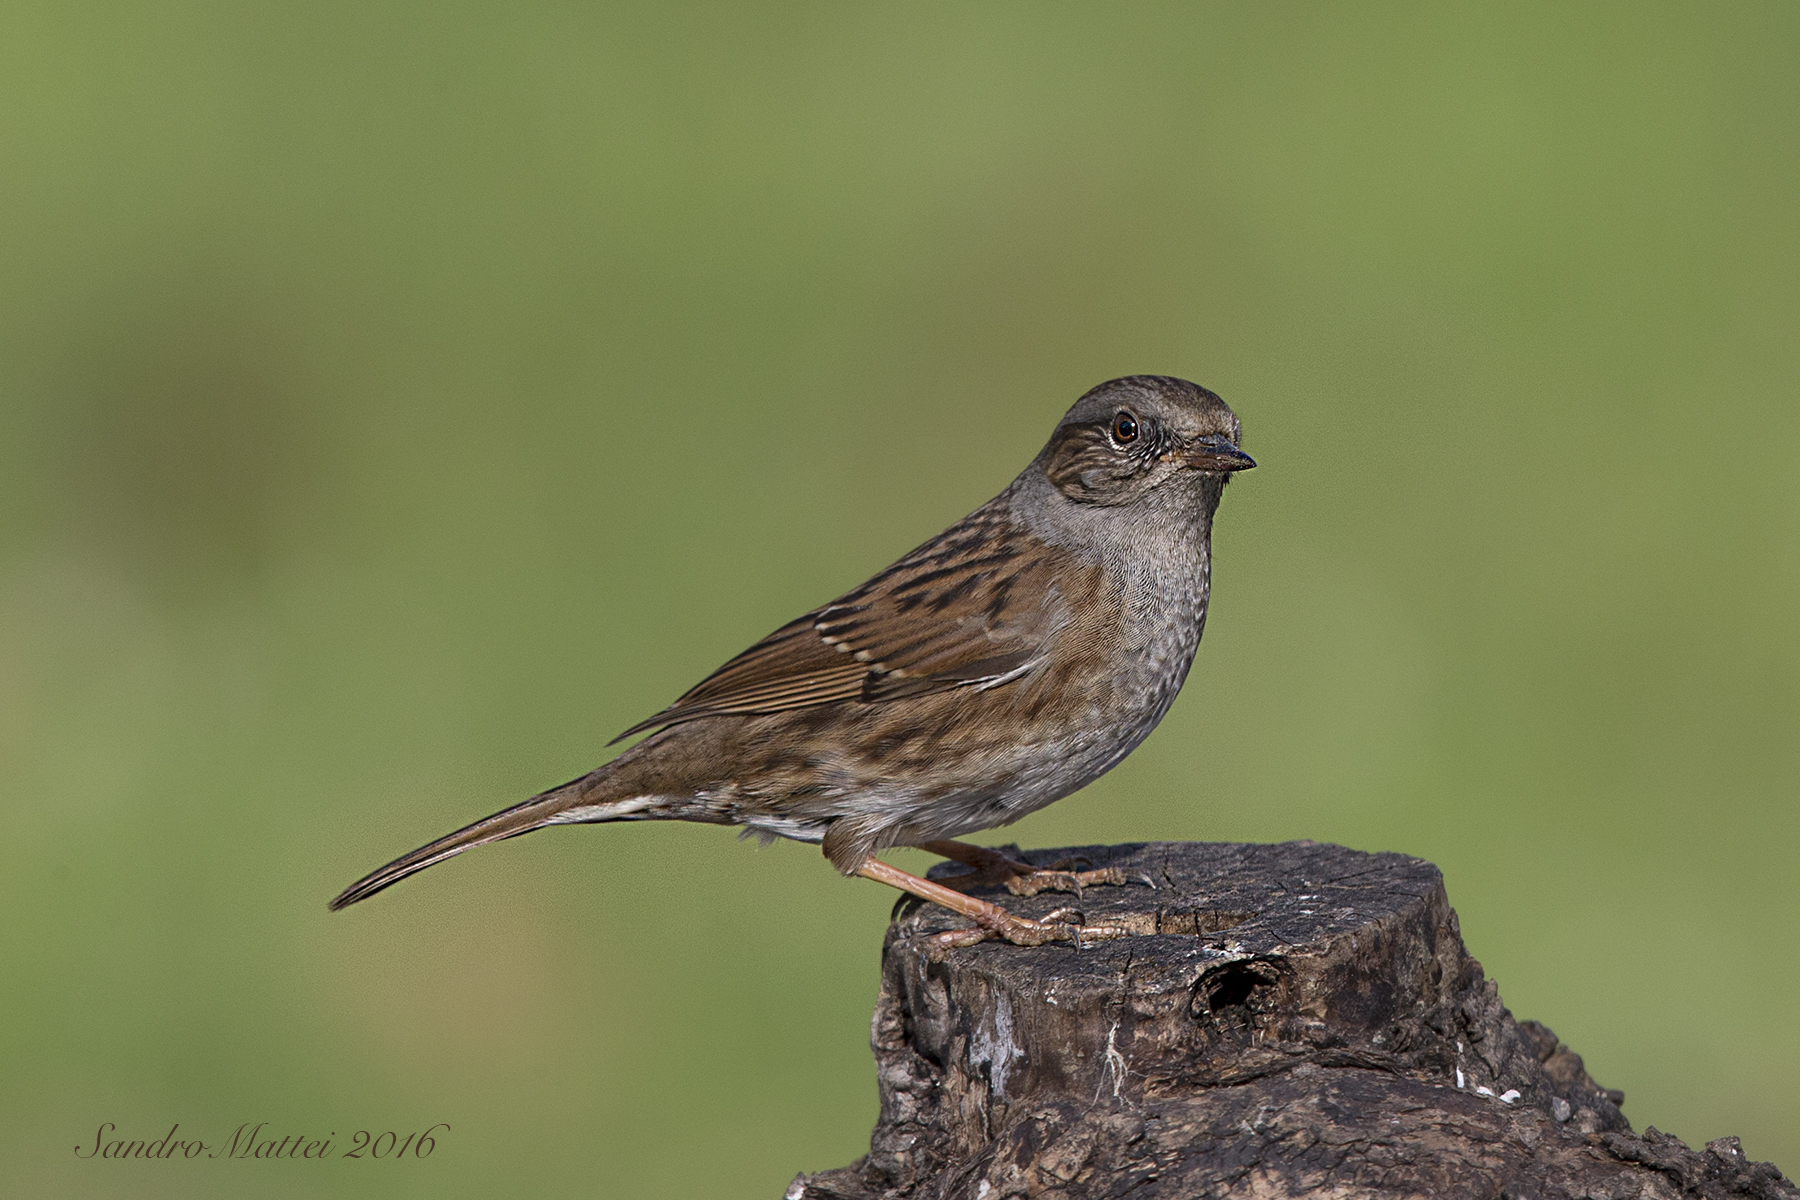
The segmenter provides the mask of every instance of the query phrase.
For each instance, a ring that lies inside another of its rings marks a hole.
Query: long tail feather
[[[582,785],[593,777],[587,776],[541,794],[467,826],[419,848],[383,866],[354,883],[329,902],[328,908],[334,912],[374,895],[402,879],[474,847],[528,833],[565,819],[572,809],[583,806],[588,810],[578,815],[585,821],[605,820],[596,807],[582,798]]]

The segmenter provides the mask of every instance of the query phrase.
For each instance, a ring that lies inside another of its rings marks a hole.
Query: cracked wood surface
[[[795,1178],[787,1200],[961,1200],[1328,1196],[1538,1198],[1800,1197],[1772,1165],[1750,1163],[1730,1137],[1696,1151],[1653,1129],[1634,1135],[1620,1109],[1624,1096],[1597,1085],[1578,1056],[1539,1023],[1515,1021],[1464,945],[1438,869],[1423,860],[1311,843],[1272,845],[1154,843],[1045,850],[1022,855],[1040,865],[1076,856],[1125,870],[1128,886],[1089,888],[1077,903],[1089,924],[1126,925],[1135,936],[1091,944],[1026,948],[993,942],[934,954],[925,937],[965,923],[935,906],[911,906],[889,926],[872,1036],[882,1108],[869,1155],[846,1168]],[[1067,894],[1018,899],[993,888],[991,898],[1028,917],[1070,904]],[[943,879],[964,869],[945,863],[931,873]]]

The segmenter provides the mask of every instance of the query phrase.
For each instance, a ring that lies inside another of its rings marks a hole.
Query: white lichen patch
[[[1005,1100],[1007,1079],[1012,1075],[1014,1060],[1024,1058],[1024,1053],[1015,1042],[1012,1007],[1007,997],[1003,994],[998,996],[993,1012],[992,1029],[985,1026],[977,1029],[969,1049],[970,1067],[987,1066],[990,1092],[996,1099]]]
[[[1119,1023],[1115,1019],[1109,1031],[1104,1056],[1103,1069],[1099,1085],[1096,1090],[1095,1098],[1096,1103],[1110,1078],[1112,1093],[1115,1099],[1120,1097],[1120,1090],[1128,1070],[1128,1064],[1123,1054],[1117,1049],[1116,1039]]]

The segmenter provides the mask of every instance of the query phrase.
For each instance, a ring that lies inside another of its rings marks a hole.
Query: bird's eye
[[[1136,440],[1139,433],[1138,424],[1135,418],[1128,412],[1121,411],[1115,416],[1111,429],[1111,435],[1116,444],[1123,445],[1128,444]]]

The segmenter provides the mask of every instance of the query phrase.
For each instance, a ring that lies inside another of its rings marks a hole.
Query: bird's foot
[[[971,867],[971,872],[942,880],[945,885],[959,891],[986,886],[1004,886],[1013,896],[1030,897],[1045,891],[1062,891],[1080,894],[1085,887],[1097,885],[1123,885],[1128,881],[1123,871],[1115,867],[1096,869],[1084,858],[1063,859],[1042,869],[989,848],[953,841],[922,843],[919,848]]]
[[[988,901],[973,897],[935,881],[914,876],[870,857],[857,867],[855,873],[962,914],[974,923],[974,928],[945,931],[925,938],[925,952],[929,958],[938,959],[949,950],[998,937],[1019,946],[1039,946],[1056,941],[1071,941],[1078,945],[1125,936],[1130,931],[1114,926],[1086,926],[1080,913],[1070,908],[1057,909],[1040,919],[1020,917]]]
[[[1021,917],[992,905],[992,912],[973,912],[968,914],[976,924],[974,928],[945,931],[925,938],[926,957],[936,960],[951,949],[969,946],[997,938],[1015,945],[1034,947],[1060,941],[1074,942],[1076,946],[1126,936],[1129,931],[1119,927],[1085,925],[1079,911],[1067,908],[1056,910],[1039,919]]]
[[[1024,863],[1015,864],[1015,871],[1004,880],[1003,884],[1011,894],[1023,897],[1032,897],[1046,890],[1073,892],[1079,895],[1084,887],[1098,885],[1123,885],[1128,881],[1120,868],[1079,869],[1086,859],[1070,859],[1061,861],[1044,868],[1036,868]]]

